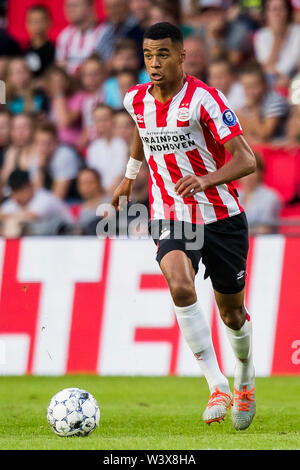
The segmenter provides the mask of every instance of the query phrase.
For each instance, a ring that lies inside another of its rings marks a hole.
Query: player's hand
[[[114,192],[112,199],[111,204],[116,210],[122,210],[122,206],[120,204],[120,197],[126,198],[127,203],[131,201],[131,196],[133,184],[134,180],[128,179],[129,178],[124,178],[118,186]]]
[[[204,177],[201,177],[193,175],[187,175],[177,181],[175,188],[176,193],[182,197],[187,197],[192,196],[198,192],[204,191],[206,190],[208,186],[205,182],[205,181]]]

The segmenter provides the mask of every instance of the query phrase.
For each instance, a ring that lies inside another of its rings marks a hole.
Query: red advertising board
[[[0,374],[52,374],[57,375],[74,372],[86,372],[104,375],[200,375],[198,368],[178,329],[169,292],[155,260],[155,248],[152,240],[99,240],[95,238],[64,237],[60,238],[25,238],[21,240],[0,241],[1,288],[0,297]],[[254,357],[257,374],[264,377],[273,374],[300,374],[300,302],[299,291],[300,239],[276,235],[252,238],[247,270],[248,274],[246,294],[246,303],[253,320],[254,330]],[[212,289],[209,280],[203,280],[203,266],[201,265],[196,281],[198,297],[212,328],[214,342],[221,368],[228,376],[233,374],[234,358],[214,302]]]

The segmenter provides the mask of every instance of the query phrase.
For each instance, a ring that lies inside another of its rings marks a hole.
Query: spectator
[[[289,92],[289,97],[291,105],[291,114],[289,120],[287,124],[287,145],[292,145],[298,149],[300,144],[300,73],[298,73],[292,81]],[[291,205],[296,204],[300,202],[300,189],[299,170],[294,194],[289,200],[286,204]],[[299,162],[299,156],[297,161]],[[297,168],[299,169],[299,163]]]
[[[115,48],[119,41],[125,38],[134,40],[138,48],[138,52],[140,59],[140,66],[143,62],[142,46],[143,36],[143,32],[138,23],[137,19],[131,14],[127,0],[104,0],[107,16],[107,20],[104,24],[103,30],[101,32],[101,36],[97,46],[97,50],[102,58],[105,60],[109,59],[113,53]]]
[[[123,102],[125,95],[129,88],[133,87],[138,81],[138,75],[135,71],[131,70],[123,70],[117,73],[116,79],[116,83],[115,90],[114,94],[110,93],[105,93],[105,103],[115,109],[120,110],[123,106]]]
[[[266,26],[257,32],[254,39],[254,45],[256,58],[262,65],[265,71],[271,79],[281,76],[290,77],[295,71],[300,60],[300,25],[296,25],[292,23],[292,8],[289,0],[267,0],[265,8],[265,16]]]
[[[105,75],[105,67],[103,62],[97,54],[93,54],[85,60],[80,68],[80,76],[82,91],[81,93],[82,97],[82,105],[81,109],[82,117],[82,131],[79,143],[79,148],[84,149],[92,139],[96,139],[96,131],[93,118],[93,109],[95,105],[104,102],[103,86]]]
[[[289,144],[295,145],[299,146],[300,142],[300,105],[295,105],[292,107],[291,114],[289,120],[287,124],[287,139]]]
[[[295,77],[291,83],[290,90],[290,101],[292,105],[291,110],[291,114],[288,121],[287,126],[287,139],[289,144],[295,145],[299,145],[300,141],[300,73],[295,76]]]
[[[5,187],[10,173],[16,169],[28,170],[30,166],[32,157],[32,145],[34,126],[34,122],[32,116],[29,114],[23,113],[12,117],[11,121],[10,144],[6,152],[1,173],[1,185]]]
[[[278,219],[282,204],[278,194],[272,189],[263,184],[264,172],[264,164],[261,158],[258,154],[255,154],[257,166],[257,168],[255,172],[239,180],[240,182],[240,201],[245,210],[247,216],[249,227],[249,231],[251,235],[274,233],[276,231],[278,223]]]
[[[165,3],[155,1],[151,7],[150,10],[149,22],[149,26],[154,25],[152,24],[163,22],[167,22],[178,25],[181,19],[177,16],[176,11],[170,4],[170,6]]]
[[[243,86],[240,82],[236,80],[231,66],[228,60],[224,58],[213,61],[209,66],[208,71],[208,79],[209,85],[216,88],[222,92],[226,97],[230,105],[234,110],[238,110],[242,108],[246,103],[245,98],[245,94]]]
[[[0,172],[3,166],[5,154],[8,149],[10,142],[11,119],[11,113],[7,110],[4,108],[0,108]]]
[[[238,4],[231,2],[233,5],[225,10],[226,18],[226,50],[229,61],[232,67],[237,68],[248,61],[248,60],[253,58],[253,33],[261,26],[262,20],[262,4],[261,0],[241,0]],[[237,14],[231,14],[236,9]]]
[[[37,188],[45,188],[50,190],[60,199],[71,199],[77,196],[75,189],[75,180],[81,165],[80,157],[72,147],[65,144],[59,144],[57,130],[53,123],[45,122],[37,127],[34,136],[34,155],[31,162],[30,169],[31,178]]]
[[[200,18],[201,23],[195,34],[199,35],[204,42],[208,60],[210,61],[221,57],[226,51],[226,17],[224,8],[221,0],[202,0],[199,2]]]
[[[254,32],[258,30],[262,26],[263,22],[263,0],[242,0],[238,2],[229,2],[230,4],[227,9],[226,13],[227,19],[231,24],[236,22],[245,24],[245,25],[249,31]]]
[[[242,72],[241,79],[245,91],[246,105],[239,111],[238,115],[245,135],[249,142],[266,142],[278,138],[284,137],[286,120],[288,115],[288,105],[286,100],[279,94],[269,89],[263,71],[259,65],[250,63]]]
[[[114,118],[114,122],[113,126],[114,132],[114,136],[118,137],[122,139],[126,142],[128,149],[128,157],[133,139],[135,126],[134,122],[129,114],[124,109],[115,113]]]
[[[124,70],[120,72],[119,72],[117,77],[118,81],[121,99],[121,104],[120,108],[123,108],[123,102],[125,95],[129,89],[130,88],[136,85],[138,81],[138,75],[135,71],[129,70]]]
[[[9,186],[11,190],[10,198],[1,205],[0,212],[0,219],[2,223],[2,235],[6,237],[18,237],[22,235],[48,235],[64,233],[69,230],[72,218],[66,205],[50,192],[44,189],[35,190],[29,176],[28,172],[17,169],[10,174],[9,181]]]
[[[120,181],[124,173],[127,160],[127,146],[123,139],[113,136],[113,109],[106,105],[96,105],[94,112],[94,116],[98,137],[88,148],[87,153],[87,159],[86,159],[88,167],[96,169],[102,177],[102,185],[108,195],[112,195],[114,190]]]
[[[17,41],[11,36],[7,33],[6,28],[6,8],[3,2],[0,6],[0,80],[4,80],[6,77],[6,73],[9,60],[13,57],[20,56],[21,54],[21,48]]]
[[[291,2],[293,9],[293,21],[294,23],[299,25],[300,23],[300,4],[299,0],[291,0]]]
[[[109,62],[109,72],[114,75],[121,71],[125,69],[130,69],[136,72],[139,68],[139,60],[138,49],[136,43],[131,39],[121,39],[116,46]],[[150,80],[145,68],[139,71],[139,77],[140,83]]]
[[[248,57],[252,50],[251,45],[251,33],[246,23],[237,20],[229,21],[227,19],[226,4],[221,0],[199,0],[200,23],[195,33],[201,37],[204,41],[208,59],[209,61],[217,59],[221,57],[226,53],[230,62],[233,66],[238,66]]]
[[[78,224],[79,222],[80,232],[84,235],[96,235],[96,226],[99,221],[99,217],[96,214],[96,210],[100,203],[106,202],[105,197],[105,193],[101,184],[101,178],[97,170],[90,168],[86,168],[79,171],[77,182],[78,192],[83,200],[83,202],[80,207],[79,217]]]
[[[41,89],[33,89],[31,72],[25,59],[21,57],[10,60],[8,67],[6,90],[7,107],[13,114],[17,114],[25,112],[30,112],[40,116],[48,112],[48,104],[45,92]]]
[[[48,33],[51,23],[51,19],[49,9],[42,5],[34,5],[27,10],[26,19],[26,27],[30,38],[29,45],[25,51],[27,63],[28,63],[34,77],[38,77],[42,75],[49,66],[53,64],[55,57],[55,45],[49,40]]]
[[[133,40],[124,39],[118,43],[111,59],[110,64],[111,72],[113,75],[104,82],[103,91],[105,98],[105,102],[114,108],[119,109],[122,107],[120,90],[117,76],[119,72],[132,70],[135,74],[139,68],[139,60],[137,47]],[[151,80],[150,79],[148,74],[144,69],[139,71],[137,82],[140,83],[145,83]]]
[[[149,23],[149,12],[151,7],[153,3],[153,0],[130,0],[129,4],[130,6],[130,10],[131,12],[137,20],[142,30],[144,30],[148,27]]]
[[[56,124],[58,129],[59,142],[76,146],[81,133],[81,115],[84,98],[81,93],[75,93],[72,79],[62,67],[54,65],[49,70],[47,76],[47,88],[49,96],[51,100],[50,113],[50,120]]]
[[[181,17],[181,4],[180,0],[157,0],[154,1],[149,13],[149,20],[148,24],[150,26],[156,23],[164,22],[168,22],[179,26],[181,30],[184,38],[185,37],[192,33],[193,29],[188,25],[182,24]]]
[[[56,49],[56,59],[60,66],[66,67],[67,71],[72,74],[76,72],[83,61],[93,53],[99,40],[103,26],[97,22],[94,15],[94,0],[65,0],[65,11],[66,17],[70,23],[60,34],[57,40]]]
[[[184,64],[184,72],[195,77],[202,81],[206,81],[206,55],[204,46],[203,42],[199,37],[191,36],[184,40],[184,47],[186,52],[186,56]]]

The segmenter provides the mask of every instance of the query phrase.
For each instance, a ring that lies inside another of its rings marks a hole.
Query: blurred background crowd
[[[75,234],[96,235],[96,209],[100,203],[109,203],[114,190],[123,176],[129,153],[135,124],[123,108],[123,96],[132,85],[150,81],[143,64],[142,41],[144,30],[152,24],[165,21],[179,25],[183,34],[186,53],[185,72],[222,91],[239,117],[245,136],[255,152],[258,171],[238,182],[241,203],[245,207],[252,234],[283,233],[300,233],[300,0],[100,0],[64,0],[63,14],[68,23],[53,41],[49,32],[58,19],[48,7],[46,1],[33,1],[26,10],[25,23],[28,40],[20,41],[10,32],[14,14],[8,15],[10,0],[0,0],[0,78],[6,86],[6,103],[0,106],[0,222],[2,236]],[[148,205],[148,170],[144,164],[135,183],[132,201]],[[96,13],[100,3],[104,17],[99,20]]]

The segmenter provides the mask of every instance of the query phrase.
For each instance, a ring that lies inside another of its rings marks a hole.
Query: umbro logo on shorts
[[[238,280],[242,279],[245,275],[245,270],[241,270],[237,275],[237,280]]]

